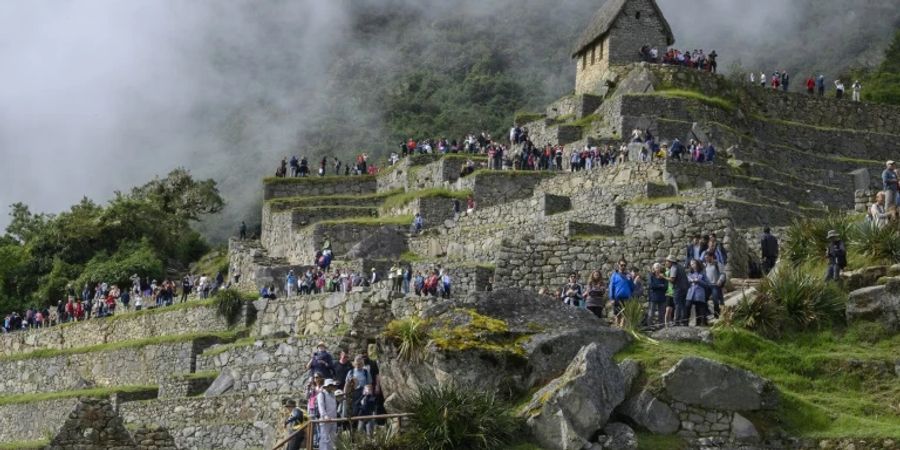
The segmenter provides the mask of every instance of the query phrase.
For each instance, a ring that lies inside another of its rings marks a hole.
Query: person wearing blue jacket
[[[698,260],[692,260],[690,263],[690,272],[687,276],[690,284],[687,295],[688,309],[688,317],[689,319],[691,306],[693,307],[696,319],[696,326],[704,326],[708,325],[707,317],[708,315],[708,308],[706,292],[709,283],[705,275],[703,264]]]
[[[624,303],[631,299],[634,289],[634,282],[631,278],[627,270],[627,263],[624,259],[619,261],[617,269],[612,273],[609,284],[609,297],[613,304],[613,311],[616,318],[616,323],[619,327],[624,325],[624,318],[621,313]]]
[[[648,325],[652,326],[659,325],[664,323],[664,314],[666,303],[666,293],[668,286],[668,281],[662,271],[662,265],[656,262],[653,266],[652,272],[649,277],[649,306]]]

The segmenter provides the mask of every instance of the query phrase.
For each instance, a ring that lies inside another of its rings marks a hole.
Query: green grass
[[[430,198],[441,198],[465,200],[468,196],[473,194],[470,190],[463,190],[459,191],[442,188],[431,188],[427,189],[398,193],[386,198],[382,206],[383,209],[387,209],[401,207],[417,199]]]
[[[50,439],[40,439],[42,440],[24,441],[15,441],[3,443],[0,443],[0,450],[32,450],[43,449],[50,443]]]
[[[780,426],[792,435],[816,438],[859,437],[879,438],[900,436],[900,385],[892,372],[882,375],[847,362],[853,360],[889,364],[892,370],[900,343],[900,335],[875,330],[872,324],[859,324],[846,329],[787,334],[777,341],[768,340],[746,331],[720,329],[716,331],[713,345],[661,342],[637,341],[617,355],[617,359],[632,358],[642,361],[652,386],[658,384],[658,377],[683,357],[701,356],[744,368],[773,381],[781,392],[781,405],[775,413],[755,414],[750,417],[763,427]]]
[[[0,406],[30,403],[55,400],[75,398],[102,398],[107,397],[113,394],[144,393],[148,394],[158,390],[158,386],[152,385],[132,385],[125,386],[97,388],[78,390],[50,392],[35,393],[11,395],[0,397]]]
[[[462,153],[450,153],[445,155],[444,154],[444,159],[453,160],[460,160],[464,161],[468,160],[477,161],[487,161],[488,159],[487,155],[478,154]]]
[[[544,114],[531,112],[517,112],[514,117],[515,124],[520,126],[532,122],[543,119],[546,117]]]
[[[181,379],[186,380],[208,380],[217,378],[220,372],[213,370],[209,370],[207,371],[202,371],[185,374],[180,377]]]
[[[549,171],[534,171],[512,170],[502,170],[478,169],[467,177],[494,176],[524,177],[551,177],[557,174]]]
[[[343,202],[364,202],[371,201],[374,207],[381,202],[385,198],[403,192],[403,189],[399,189],[380,193],[359,195],[340,195],[318,196],[302,196],[274,198],[266,201],[266,203],[272,210],[282,210],[305,206],[327,206],[329,202],[336,204]]]
[[[230,265],[227,249],[225,248],[216,248],[202,257],[192,267],[191,273],[202,274],[206,273],[214,277],[216,273],[221,272],[224,274],[228,273]]]
[[[151,345],[171,344],[187,342],[199,339],[209,339],[213,338],[225,341],[230,341],[245,333],[246,329],[242,328],[235,330],[215,333],[211,332],[200,332],[178,335],[162,335],[144,339],[135,340],[119,341],[88,346],[62,349],[44,349],[23,353],[12,354],[0,357],[0,362],[4,362],[72,355],[115,350],[140,348]]]
[[[264,185],[280,185],[307,184],[334,184],[353,183],[367,181],[374,181],[377,177],[373,175],[349,176],[337,176],[334,175],[321,177],[317,176],[297,177],[267,177],[263,179]]]
[[[596,114],[592,114],[575,121],[563,124],[563,126],[567,126],[578,127],[583,129],[588,128],[594,124],[599,118]]]
[[[400,262],[412,263],[421,262],[426,259],[417,254],[411,251],[404,251],[400,256]]]
[[[703,199],[698,197],[678,196],[671,197],[666,197],[648,198],[636,199],[628,202],[629,205],[636,206],[665,205],[663,204],[683,204],[702,201]]]
[[[731,112],[735,110],[736,108],[733,102],[724,98],[718,97],[708,96],[696,91],[680,89],[668,89],[645,94],[631,94],[634,95],[655,96],[660,97],[685,99],[698,101],[708,106],[725,110]]]
[[[638,450],[683,450],[687,448],[687,444],[681,436],[669,435],[655,435],[648,433],[637,433],[638,443]]]
[[[311,226],[322,225],[342,225],[347,224],[352,225],[373,226],[396,225],[411,225],[413,220],[413,215],[403,215],[401,216],[377,217],[362,217],[341,219],[322,221]]]
[[[241,347],[252,345],[260,339],[253,337],[244,337],[234,341],[230,343],[217,346],[204,351],[202,355],[206,357],[211,357],[216,356],[230,350]]]

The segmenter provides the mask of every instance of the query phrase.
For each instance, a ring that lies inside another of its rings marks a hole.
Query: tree
[[[187,169],[177,168],[169,173],[166,178],[161,179],[157,178],[142,186],[132,189],[130,196],[136,200],[147,200],[153,203],[163,212],[193,221],[197,221],[201,215],[212,214],[220,212],[224,206],[224,201],[219,194],[215,181],[211,179],[198,181],[194,180]]]

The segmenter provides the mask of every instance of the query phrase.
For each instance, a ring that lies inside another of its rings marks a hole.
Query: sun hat
[[[337,386],[337,382],[333,379],[329,379],[331,378],[327,379],[326,379],[323,386],[326,387],[333,386]]]
[[[674,263],[677,263],[677,259],[674,256],[670,255],[666,258],[666,261]]]
[[[835,230],[830,230],[827,235],[827,239],[835,238],[840,236],[838,232]]]

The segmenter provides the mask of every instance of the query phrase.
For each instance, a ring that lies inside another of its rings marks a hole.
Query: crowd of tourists
[[[329,175],[342,175],[346,176],[357,175],[375,175],[378,171],[377,166],[370,164],[368,153],[357,154],[355,161],[351,164],[344,161],[340,161],[337,157],[332,157],[331,162],[327,157],[323,157],[318,163],[317,169],[314,175],[322,177]],[[281,178],[290,177],[307,177],[313,175],[309,161],[304,155],[298,158],[295,154],[290,159],[283,157],[275,173],[275,177]]]
[[[283,436],[287,437],[303,427],[304,423],[309,420],[329,420],[373,416],[385,413],[381,381],[377,362],[369,357],[367,349],[352,357],[347,350],[340,350],[338,358],[334,358],[324,342],[319,342],[307,365],[309,379],[304,397],[300,400],[306,404],[306,413],[301,409],[295,399],[286,398],[281,401],[284,409],[283,428]],[[374,419],[355,421],[352,426],[349,421],[319,423],[313,430],[313,446],[323,450],[334,450],[336,435],[339,430],[354,428],[371,436],[379,422]],[[306,437],[306,433],[298,433],[295,437],[289,441],[286,448],[293,450],[301,448]]]
[[[707,54],[703,49],[686,50],[682,51],[675,48],[668,48],[665,53],[661,54],[658,48],[645,43],[638,52],[642,61],[652,63],[684,66],[713,73],[717,73],[717,61],[718,55],[715,50]]]
[[[785,70],[777,70],[768,76],[765,72],[761,72],[757,75],[754,71],[749,73],[749,80],[750,84],[757,84],[763,88],[769,88],[776,91],[781,90],[785,92],[789,91],[791,80],[789,73]],[[805,81],[803,85],[809,95],[825,96],[829,86],[826,82],[826,78],[822,73],[817,76],[811,74]],[[853,102],[861,102],[861,97],[862,85],[860,81],[856,80],[851,84],[850,88]],[[846,92],[847,87],[842,80],[838,79],[833,81],[835,97],[839,99],[843,98]]]
[[[8,314],[4,317],[0,331],[4,333],[49,327],[65,323],[97,319],[111,316],[118,312],[163,307],[173,305],[176,301],[185,302],[192,295],[201,298],[207,298],[228,285],[221,272],[212,278],[206,274],[196,275],[186,275],[179,283],[170,279],[159,280],[147,278],[142,278],[135,274],[130,278],[132,283],[130,288],[121,288],[117,285],[104,282],[99,282],[93,285],[86,283],[79,293],[75,288],[70,282],[65,289],[65,299],[43,307],[30,307],[21,314],[14,312]]]

